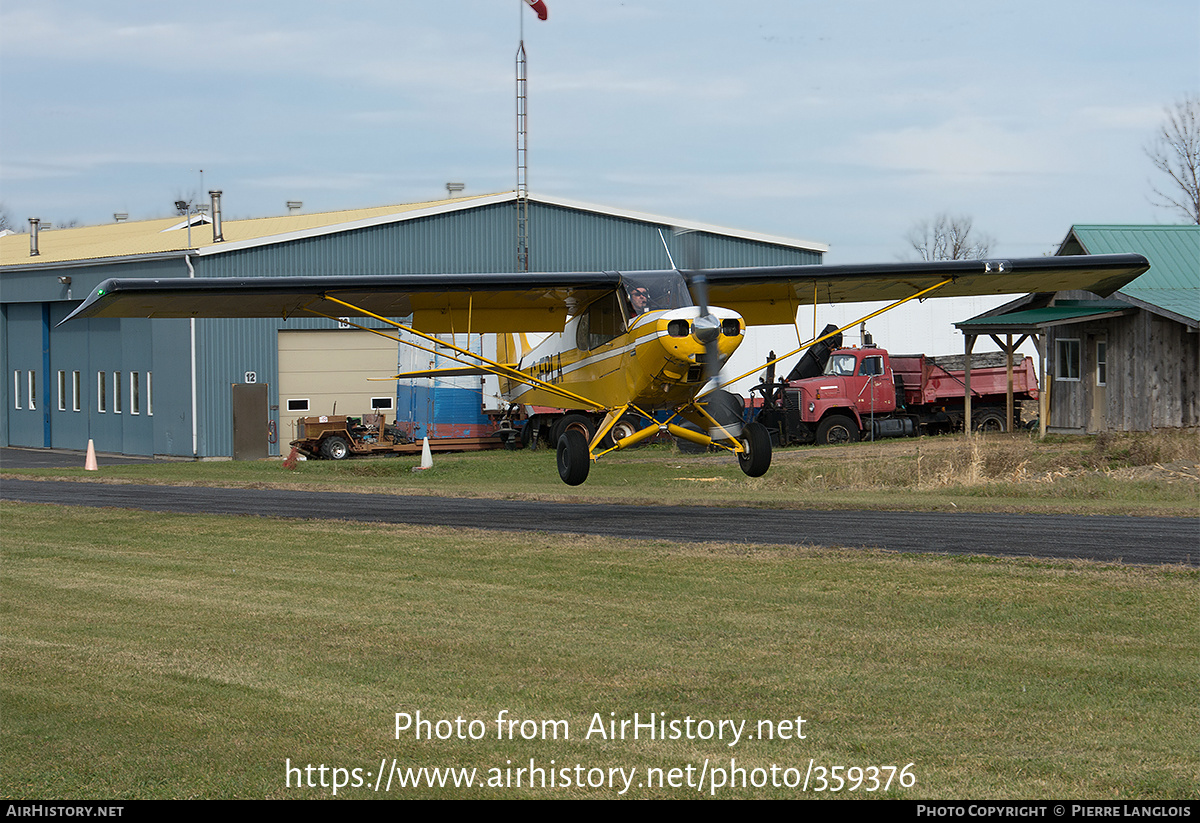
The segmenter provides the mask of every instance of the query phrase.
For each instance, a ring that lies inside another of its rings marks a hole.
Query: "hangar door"
[[[397,373],[397,343],[375,334],[356,330],[282,330],[278,332],[280,443],[285,444],[296,437],[296,422],[299,417],[336,413],[349,415],[359,416],[376,412],[385,413],[389,422],[394,420],[396,385],[394,381],[370,382],[367,378],[387,378]]]

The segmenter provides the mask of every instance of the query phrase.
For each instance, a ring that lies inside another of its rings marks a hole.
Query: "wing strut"
[[[535,378],[521,371],[493,361],[479,354],[465,350],[435,337],[376,314],[325,293],[325,299],[356,311],[428,341],[435,345],[444,347],[483,364],[495,373],[526,384],[538,387],[576,401],[597,411],[607,408],[602,404],[581,396],[553,384]],[[311,313],[327,317],[329,316],[308,308]],[[469,366],[469,363],[452,357],[455,361]],[[407,345],[415,345],[407,341],[399,340]]]
[[[712,389],[708,393],[721,389],[790,357],[828,338],[854,327],[870,319],[893,309],[911,300],[922,297],[953,282],[955,278],[947,278],[939,283],[892,303],[885,307],[869,314],[842,327],[802,345],[790,352],[776,358],[743,374],[722,383]]]

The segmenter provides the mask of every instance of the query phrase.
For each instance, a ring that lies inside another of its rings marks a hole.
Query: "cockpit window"
[[[634,316],[654,310],[682,308],[693,305],[683,277],[676,270],[665,272],[622,273],[623,298],[630,315]]]

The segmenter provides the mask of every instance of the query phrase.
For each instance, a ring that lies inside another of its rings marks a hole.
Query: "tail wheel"
[[[741,434],[740,443],[745,451],[738,454],[739,465],[744,474],[750,477],[761,477],[767,472],[771,464],[772,452],[770,433],[761,423],[752,422],[745,425]]]
[[[587,479],[590,469],[590,463],[589,442],[582,433],[574,429],[568,429],[559,437],[557,449],[557,463],[560,477],[565,484],[572,486],[577,486],[581,484]]]
[[[326,439],[322,442],[320,449],[321,453],[325,458],[333,460],[342,460],[347,458],[350,453],[349,443],[342,437],[334,436]]]
[[[840,444],[856,442],[860,439],[860,432],[858,426],[852,418],[840,415],[832,415],[821,421],[817,429],[816,439],[818,444]]]

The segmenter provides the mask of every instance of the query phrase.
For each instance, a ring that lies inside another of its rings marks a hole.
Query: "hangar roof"
[[[156,255],[177,255],[187,251],[203,256],[448,213],[515,200],[515,192],[502,193],[341,211],[222,221],[223,242],[214,243],[208,215],[192,215],[190,246],[186,220],[179,216],[143,221],[123,222],[71,228],[39,231],[39,255],[31,256],[28,233],[0,236],[0,267],[48,266]],[[577,210],[819,252],[829,250],[825,244],[772,236],[550,197],[530,195],[531,201]]]

